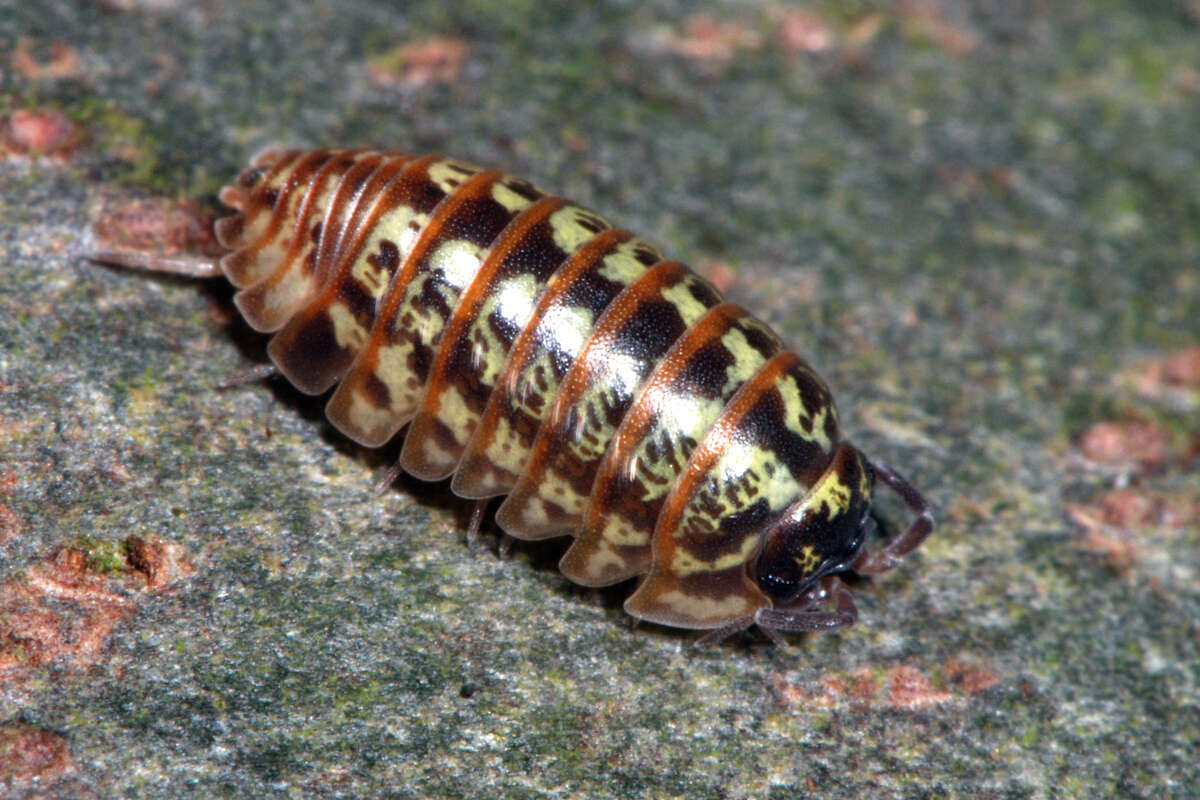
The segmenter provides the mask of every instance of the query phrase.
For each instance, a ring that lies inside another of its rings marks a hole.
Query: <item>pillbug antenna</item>
[[[882,462],[874,462],[870,465],[879,479],[896,493],[917,516],[907,529],[893,540],[881,551],[873,555],[864,549],[861,556],[850,566],[853,571],[864,575],[885,573],[895,567],[903,557],[920,546],[934,529],[934,519],[926,501],[919,491],[900,475]]]
[[[195,279],[210,279],[222,277],[222,272],[216,259],[198,255],[179,255],[171,256],[135,251],[102,250],[84,253],[83,257],[87,260],[102,265],[154,273],[166,274]]]

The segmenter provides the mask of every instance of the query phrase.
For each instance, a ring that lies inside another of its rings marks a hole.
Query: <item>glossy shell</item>
[[[358,150],[265,153],[220,198],[239,213],[217,222],[218,240],[231,251],[219,264],[238,291],[235,301],[250,326],[272,336],[267,352],[279,371],[302,392],[330,395],[327,416],[342,433],[367,447],[381,446],[408,425],[399,466],[426,481],[451,478],[454,493],[477,500],[508,494],[495,516],[501,528],[516,538],[576,537],[560,567],[575,582],[598,587],[642,576],[625,609],[639,618],[682,628],[734,630],[756,623],[768,629],[811,630],[848,625],[844,590],[831,585],[829,575],[871,563],[864,551],[874,470],[842,437],[829,388],[802,358],[784,349],[775,333],[679,262],[664,259],[656,247],[594,214],[511,176],[444,157]],[[893,562],[927,536],[931,522],[890,545]],[[928,522],[924,502],[909,504]],[[832,599],[838,611],[821,610]]]

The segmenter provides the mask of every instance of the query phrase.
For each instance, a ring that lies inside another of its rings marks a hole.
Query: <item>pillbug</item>
[[[707,631],[700,641],[709,643],[755,625],[776,641],[780,631],[834,630],[854,624],[858,611],[839,573],[884,573],[932,533],[933,518],[921,494],[894,471],[868,458],[841,437],[834,401],[824,381],[768,328],[678,261],[666,260],[656,247],[587,210],[508,175],[445,157],[363,149],[267,152],[218,196],[234,213],[213,226],[219,243],[229,251],[216,263],[106,251],[94,260],[203,277],[223,275],[236,287],[235,304],[251,328],[268,335],[272,368],[308,395],[330,392],[326,416],[339,431],[366,447],[380,447],[408,426],[397,468],[430,482],[450,478],[453,492],[476,503],[472,534],[489,499],[507,494],[495,515],[500,528],[517,539],[575,537],[559,566],[568,579],[591,587],[639,578],[624,607],[634,617],[674,627]],[[869,512],[876,478],[893,489],[916,516],[910,525],[872,556],[865,545],[875,526]]]

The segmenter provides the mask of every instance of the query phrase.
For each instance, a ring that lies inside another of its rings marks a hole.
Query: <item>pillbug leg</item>
[[[923,496],[911,484],[885,464],[876,461],[873,466],[876,477],[896,492],[917,517],[905,531],[894,539],[879,553],[872,555],[865,550],[851,565],[852,571],[864,575],[879,574],[894,568],[903,557],[920,546],[933,530],[934,524],[932,514]]]
[[[817,632],[838,630],[854,624],[859,616],[851,592],[834,576],[826,576],[816,588],[798,598],[791,606],[783,608],[762,608],[754,616],[752,620],[774,640],[776,636],[771,634],[778,631],[797,632]],[[837,607],[832,611],[821,607],[832,599]]]
[[[714,646],[730,636],[745,630],[755,624],[755,615],[749,615],[732,620],[718,628],[709,631],[694,642],[697,647],[707,647]]]
[[[107,250],[85,253],[84,258],[98,264],[198,279],[209,279],[221,277],[222,273],[217,261],[209,257],[181,255],[171,256],[133,251],[117,251]]]
[[[508,558],[517,539],[508,533],[502,533],[498,546],[498,555],[503,559]]]
[[[385,494],[393,484],[404,470],[398,461],[392,465],[381,479],[376,484],[374,489],[377,494]]]
[[[484,514],[489,501],[485,499],[475,501],[467,534],[467,540],[468,544],[473,545],[478,542]]]
[[[278,369],[270,363],[255,366],[229,376],[218,382],[216,388],[220,390],[226,390],[261,381],[278,374]]]

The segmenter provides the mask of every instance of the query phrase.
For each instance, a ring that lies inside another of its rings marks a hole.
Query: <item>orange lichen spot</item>
[[[826,21],[808,9],[800,8],[784,8],[775,15],[779,40],[785,52],[793,55],[822,53],[831,49],[836,43],[836,36]]]
[[[0,588],[0,679],[10,678],[22,668],[39,667],[60,660],[81,668],[95,662],[99,657],[104,641],[118,621],[128,613],[129,601],[117,591],[117,585],[109,578],[94,572],[87,554],[79,548],[63,547],[30,568],[23,576],[11,579]]]
[[[1107,421],[1095,424],[1083,432],[1078,439],[1079,450],[1084,457],[1093,462],[1108,464],[1130,462],[1138,462],[1149,466],[1161,464],[1165,458],[1168,441],[1166,429],[1151,422],[1132,420],[1120,422]]]
[[[844,39],[847,47],[853,50],[861,50],[867,47],[875,40],[886,25],[887,19],[882,13],[873,12],[865,15],[858,19],[849,26],[844,35]]]
[[[41,107],[18,109],[0,119],[0,153],[9,158],[20,158],[40,156],[64,161],[81,145],[85,138],[83,129],[59,110]]]
[[[194,573],[195,568],[185,548],[180,545],[155,539],[148,540],[133,535],[125,541],[126,554],[130,567],[137,573],[145,577],[147,588],[153,591],[159,590]]]
[[[1106,564],[1117,573],[1126,574],[1139,559],[1133,535],[1128,529],[1107,524],[1102,513],[1095,508],[1077,505],[1067,505],[1068,516],[1083,529],[1083,535],[1076,543],[1080,549],[1102,556]]]
[[[115,627],[134,612],[136,595],[130,592],[143,587],[156,591],[194,571],[185,553],[178,546],[131,537],[120,551],[90,552],[87,543],[61,547],[0,586],[0,685],[22,682],[32,671],[52,663],[82,670],[103,660],[104,643]]]
[[[1134,489],[1122,489],[1109,492],[1100,498],[1099,509],[1102,520],[1108,524],[1128,528],[1154,523],[1160,516],[1162,505],[1161,501],[1145,492]]]
[[[370,58],[367,63],[368,75],[374,83],[387,87],[414,88],[437,84],[453,83],[458,77],[470,52],[470,47],[465,41],[446,37],[435,37],[422,41],[398,46],[380,55]]]
[[[953,686],[970,696],[976,696],[997,685],[1000,681],[999,677],[991,670],[979,665],[953,658],[945,663],[945,672]]]
[[[35,783],[44,789],[65,774],[76,769],[65,738],[50,731],[25,723],[7,723],[0,726],[0,786],[10,790]]]
[[[1200,388],[1200,347],[1192,347],[1180,351],[1170,356],[1162,362],[1162,376],[1165,382],[1174,385],[1192,388]]]
[[[775,675],[773,681],[776,694],[784,704],[806,708],[829,709],[870,704],[879,692],[878,681],[869,669],[863,668],[846,674],[825,676],[816,682],[815,686],[806,687],[789,675],[781,673]]]
[[[880,707],[904,710],[919,710],[959,699],[954,692],[938,687],[916,667],[902,665],[889,668],[880,676],[867,667],[844,674],[822,677],[814,686],[808,687],[789,679],[788,675],[776,674],[773,681],[776,694],[782,703],[799,707],[828,709],[852,707],[860,708]],[[998,681],[993,674],[985,670],[976,675],[969,675],[970,684],[964,678],[966,671],[952,672],[948,670],[952,680],[956,680],[967,694],[976,693]]]
[[[957,56],[966,56],[975,51],[980,44],[977,34],[950,18],[947,13],[947,5],[937,0],[905,0],[897,7],[903,31],[911,37],[928,39],[946,51]]]
[[[1152,400],[1165,401],[1171,405],[1194,408],[1199,399],[1194,392],[1200,388],[1200,347],[1188,347],[1163,358],[1146,362],[1136,369],[1130,380],[1141,396]]]
[[[897,666],[890,671],[887,695],[887,702],[890,707],[911,710],[920,710],[950,701],[954,697],[951,693],[934,685],[929,679],[916,668],[911,666]]]
[[[162,255],[199,254],[215,257],[225,252],[215,239],[211,225],[215,214],[195,201],[153,197],[122,195],[106,201],[98,216],[93,229],[103,249],[124,252],[148,252]]]
[[[1192,95],[1200,94],[1200,71],[1186,67],[1180,66],[1172,73],[1171,80],[1174,86],[1179,90],[1185,93]]]
[[[1083,534],[1076,543],[1080,549],[1101,555],[1110,567],[1120,573],[1126,573],[1137,563],[1139,555],[1137,544],[1140,530],[1153,526],[1180,528],[1193,524],[1200,519],[1200,500],[1182,499],[1148,492],[1135,488],[1111,490],[1092,503],[1087,505],[1070,504],[1065,507],[1071,520],[1081,528]]]
[[[683,21],[682,29],[671,32],[661,40],[662,49],[690,60],[712,64],[721,64],[731,61],[739,51],[758,49],[762,43],[761,37],[755,32],[736,22],[722,22],[709,15],[700,13],[692,16]]]
[[[34,80],[57,80],[78,77],[82,72],[78,51],[65,42],[57,41],[51,42],[44,48],[39,47],[33,40],[27,37],[21,37],[14,48],[10,60],[11,67],[18,73],[27,78]],[[45,58],[40,60],[35,52],[45,49]]]

